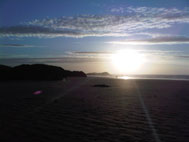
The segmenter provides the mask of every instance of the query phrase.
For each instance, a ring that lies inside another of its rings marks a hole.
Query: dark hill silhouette
[[[10,80],[11,79],[12,69],[11,67],[3,65],[0,65],[0,80]]]
[[[14,67],[9,67],[4,65],[0,65],[0,80],[62,80],[63,78],[72,77],[87,77],[85,73],[81,71],[72,71],[64,70],[63,68],[49,65],[39,64],[35,64],[31,65],[21,65]]]

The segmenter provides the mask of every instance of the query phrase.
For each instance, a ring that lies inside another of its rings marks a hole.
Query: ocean
[[[189,80],[189,75],[110,75],[106,76],[100,75],[88,75],[88,77],[96,77],[107,78],[122,79],[126,80],[131,79],[151,79],[155,80],[153,79],[158,80],[187,80],[185,81]]]

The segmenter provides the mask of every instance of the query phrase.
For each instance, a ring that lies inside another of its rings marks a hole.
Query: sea
[[[189,81],[189,75],[88,75],[88,77],[93,77],[108,78],[121,79],[125,80],[136,79],[144,79],[159,80],[184,80]]]

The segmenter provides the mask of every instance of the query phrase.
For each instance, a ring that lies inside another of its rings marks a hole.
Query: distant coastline
[[[107,72],[103,72],[97,73],[98,72],[94,72],[90,73],[87,73],[87,75],[96,75],[107,76],[112,75]]]

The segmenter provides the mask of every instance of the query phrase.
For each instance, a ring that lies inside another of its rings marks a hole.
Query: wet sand
[[[59,141],[64,142],[77,141],[88,142],[96,141],[105,142],[120,142],[124,141],[145,142],[189,142],[189,81],[147,80],[130,80],[91,78],[82,79],[77,78],[75,79],[69,79],[65,81],[39,82],[24,81],[4,82],[0,82],[0,141],[3,142],[13,141],[26,142],[39,142],[55,142]],[[93,87],[97,84],[104,84],[110,87]],[[38,94],[34,92],[39,91]]]

